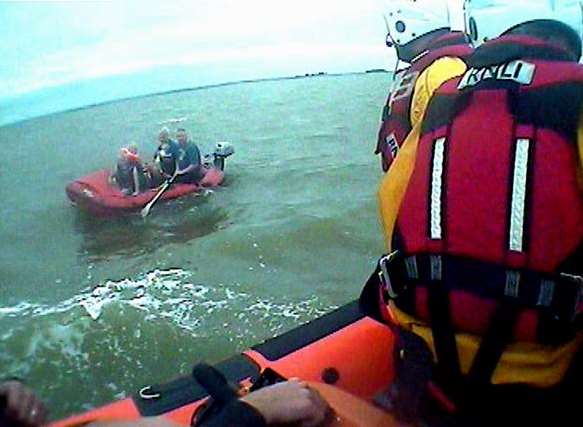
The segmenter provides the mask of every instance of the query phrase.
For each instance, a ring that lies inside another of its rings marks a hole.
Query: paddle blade
[[[167,180],[158,192],[150,202],[142,209],[141,214],[142,218],[144,218],[148,216],[150,211],[153,206],[160,198],[165,191],[169,188],[171,184],[174,180],[176,176],[176,175],[169,180]]]
[[[142,218],[146,218],[149,214],[151,205],[149,204],[148,203],[141,211],[141,216]]]

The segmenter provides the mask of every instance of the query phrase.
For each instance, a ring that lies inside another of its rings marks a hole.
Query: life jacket
[[[430,324],[438,363],[449,379],[459,377],[460,369],[455,334],[470,334],[483,337],[468,375],[479,383],[488,383],[507,345],[517,342],[537,343],[556,347],[572,341],[581,329],[581,296],[583,288],[583,198],[579,180],[581,168],[577,140],[583,103],[583,68],[562,48],[536,39],[522,36],[508,36],[486,43],[467,59],[468,69],[464,75],[446,82],[434,95],[426,111],[416,152],[415,163],[399,212],[393,235],[393,246],[397,251],[383,268],[390,279],[388,289],[399,311]]]
[[[568,380],[567,369],[582,341],[583,213],[580,148],[583,129],[579,129],[583,103],[583,67],[563,48],[525,36],[505,36],[485,44],[465,61],[469,68],[463,76],[447,81],[433,95],[422,123],[419,140],[408,147],[406,161],[413,166],[401,201],[393,185],[386,187],[388,199],[397,198],[398,216],[393,230],[389,217],[384,224],[394,252],[381,260],[367,287],[374,291],[379,280],[385,289],[380,292],[391,299],[391,310],[377,314],[394,326],[405,325],[430,346],[437,363],[433,377],[440,387],[434,394],[452,408],[471,394],[482,407],[489,404],[479,396],[496,396],[499,390],[510,390],[510,400],[515,386],[543,391],[542,402]],[[397,178],[408,168],[399,163]],[[386,207],[381,212],[393,215]],[[528,402],[517,411],[526,410]]]
[[[444,57],[457,57],[463,59],[470,55],[472,49],[468,44],[465,34],[461,32],[451,32],[443,36],[439,37],[429,46],[427,51],[412,62],[411,66],[397,73],[394,78],[386,104],[383,110],[381,127],[379,131],[375,154],[382,154],[382,170],[387,171],[412,127],[411,123],[410,114],[413,95],[416,83],[419,76],[427,67],[437,60]]]
[[[115,180],[121,189],[131,192],[145,190],[147,187],[147,181],[141,161],[138,155],[130,151],[126,148],[122,148],[119,159],[116,164],[114,175]],[[138,180],[139,188],[136,188],[134,178],[134,174],[137,174]]]
[[[131,151],[127,148],[125,147],[120,150],[120,155],[130,163],[135,164],[141,164],[141,160],[138,154]]]

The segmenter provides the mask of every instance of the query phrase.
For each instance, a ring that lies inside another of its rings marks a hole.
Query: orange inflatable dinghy
[[[392,362],[394,335],[387,326],[366,315],[359,301],[354,301],[326,315],[219,363],[215,366],[230,382],[246,384],[257,379],[265,369],[269,368],[284,378],[299,377],[314,384],[332,406],[338,416],[332,425],[343,426],[395,426],[390,415],[372,405],[372,397],[387,389],[393,379]],[[125,399],[55,423],[52,427],[69,427],[82,425],[94,421],[119,420],[133,420],[142,417],[163,416],[181,425],[189,425],[194,413],[207,400],[207,392],[190,376],[179,378],[166,384],[144,386],[132,396]]]

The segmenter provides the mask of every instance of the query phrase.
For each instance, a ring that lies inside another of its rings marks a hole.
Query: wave
[[[236,283],[231,286],[220,284],[215,287],[192,283],[192,273],[181,269],[158,270],[156,269],[137,279],[124,279],[120,281],[108,281],[54,305],[38,304],[23,302],[13,306],[0,307],[0,319],[12,317],[39,317],[69,312],[81,308],[83,313],[94,321],[99,320],[110,306],[129,307],[144,313],[145,320],[168,319],[177,326],[193,333],[198,329],[205,317],[212,317],[219,309],[221,319],[268,319],[274,332],[281,328],[276,324],[283,319],[290,319],[294,321],[308,320],[332,310],[337,306],[323,304],[316,296],[300,301],[275,301],[271,298],[257,298],[241,290],[241,284]]]
[[[158,123],[159,125],[172,124],[176,124],[184,122],[188,119],[187,118],[185,115],[184,117],[176,118],[172,118],[165,120],[162,121]]]

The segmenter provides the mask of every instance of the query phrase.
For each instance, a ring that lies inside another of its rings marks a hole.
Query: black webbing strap
[[[215,368],[205,363],[201,363],[194,366],[192,373],[192,377],[207,391],[211,398],[206,405],[202,406],[192,414],[190,425],[195,426],[209,424],[209,421],[218,417],[223,413],[224,408],[237,402],[238,395],[235,390],[231,387],[223,374]]]
[[[483,338],[467,377],[462,377],[454,330],[451,320],[448,292],[440,281],[432,281],[429,287],[429,309],[431,317],[431,326],[437,360],[437,378],[439,385],[453,401],[463,414],[467,411],[474,412],[476,407],[480,407],[479,397],[489,386],[494,372],[507,345],[511,342],[518,313],[518,307],[510,300],[504,300],[498,307]]]
[[[468,379],[471,385],[477,386],[490,384],[492,376],[499,362],[501,357],[507,346],[512,340],[514,328],[519,310],[511,301],[505,300],[499,305],[492,318],[489,326],[483,338],[468,375]]]
[[[432,51],[446,47],[457,46],[469,46],[469,43],[467,37],[464,32],[458,31],[460,32],[452,32],[444,36],[439,37],[436,42],[433,43],[429,46]]]
[[[545,274],[528,270],[510,270],[506,266],[449,255],[439,255],[442,270],[449,272],[443,279],[442,285],[447,292],[463,291],[486,300],[502,301],[506,296],[506,285],[509,275],[516,275],[520,282],[515,299],[516,304],[525,309],[537,310],[541,317],[537,334],[540,341],[547,344],[554,344],[572,339],[573,333],[582,324],[572,320],[583,317],[577,309],[577,302],[583,289],[583,285],[577,282],[579,276]],[[424,254],[400,255],[386,265],[389,278],[393,292],[399,295],[394,300],[399,308],[411,314],[415,313],[414,291],[417,286],[427,287],[433,279],[431,273],[431,260],[436,255]],[[415,274],[411,275],[407,268],[408,264],[415,264]]]
[[[428,307],[431,319],[431,326],[433,337],[435,350],[437,357],[437,365],[439,373],[443,376],[445,382],[441,385],[447,391],[455,395],[461,379],[461,372],[454,329],[451,320],[449,296],[441,281],[432,281],[428,287],[429,297]]]
[[[215,401],[219,405],[224,405],[228,403],[232,400],[238,397],[237,393],[233,389],[228,383],[225,377],[216,368],[204,363],[200,363],[193,368],[192,375],[200,385],[202,385],[204,388]]]
[[[504,351],[511,341],[519,310],[514,301],[505,298],[499,305],[495,311],[475,357],[472,365],[464,383],[463,393],[458,403],[458,416],[462,419],[468,419],[467,425],[476,425],[476,418],[489,417],[488,413],[491,409],[492,402],[498,397],[493,396],[497,386],[492,386],[492,377]]]

